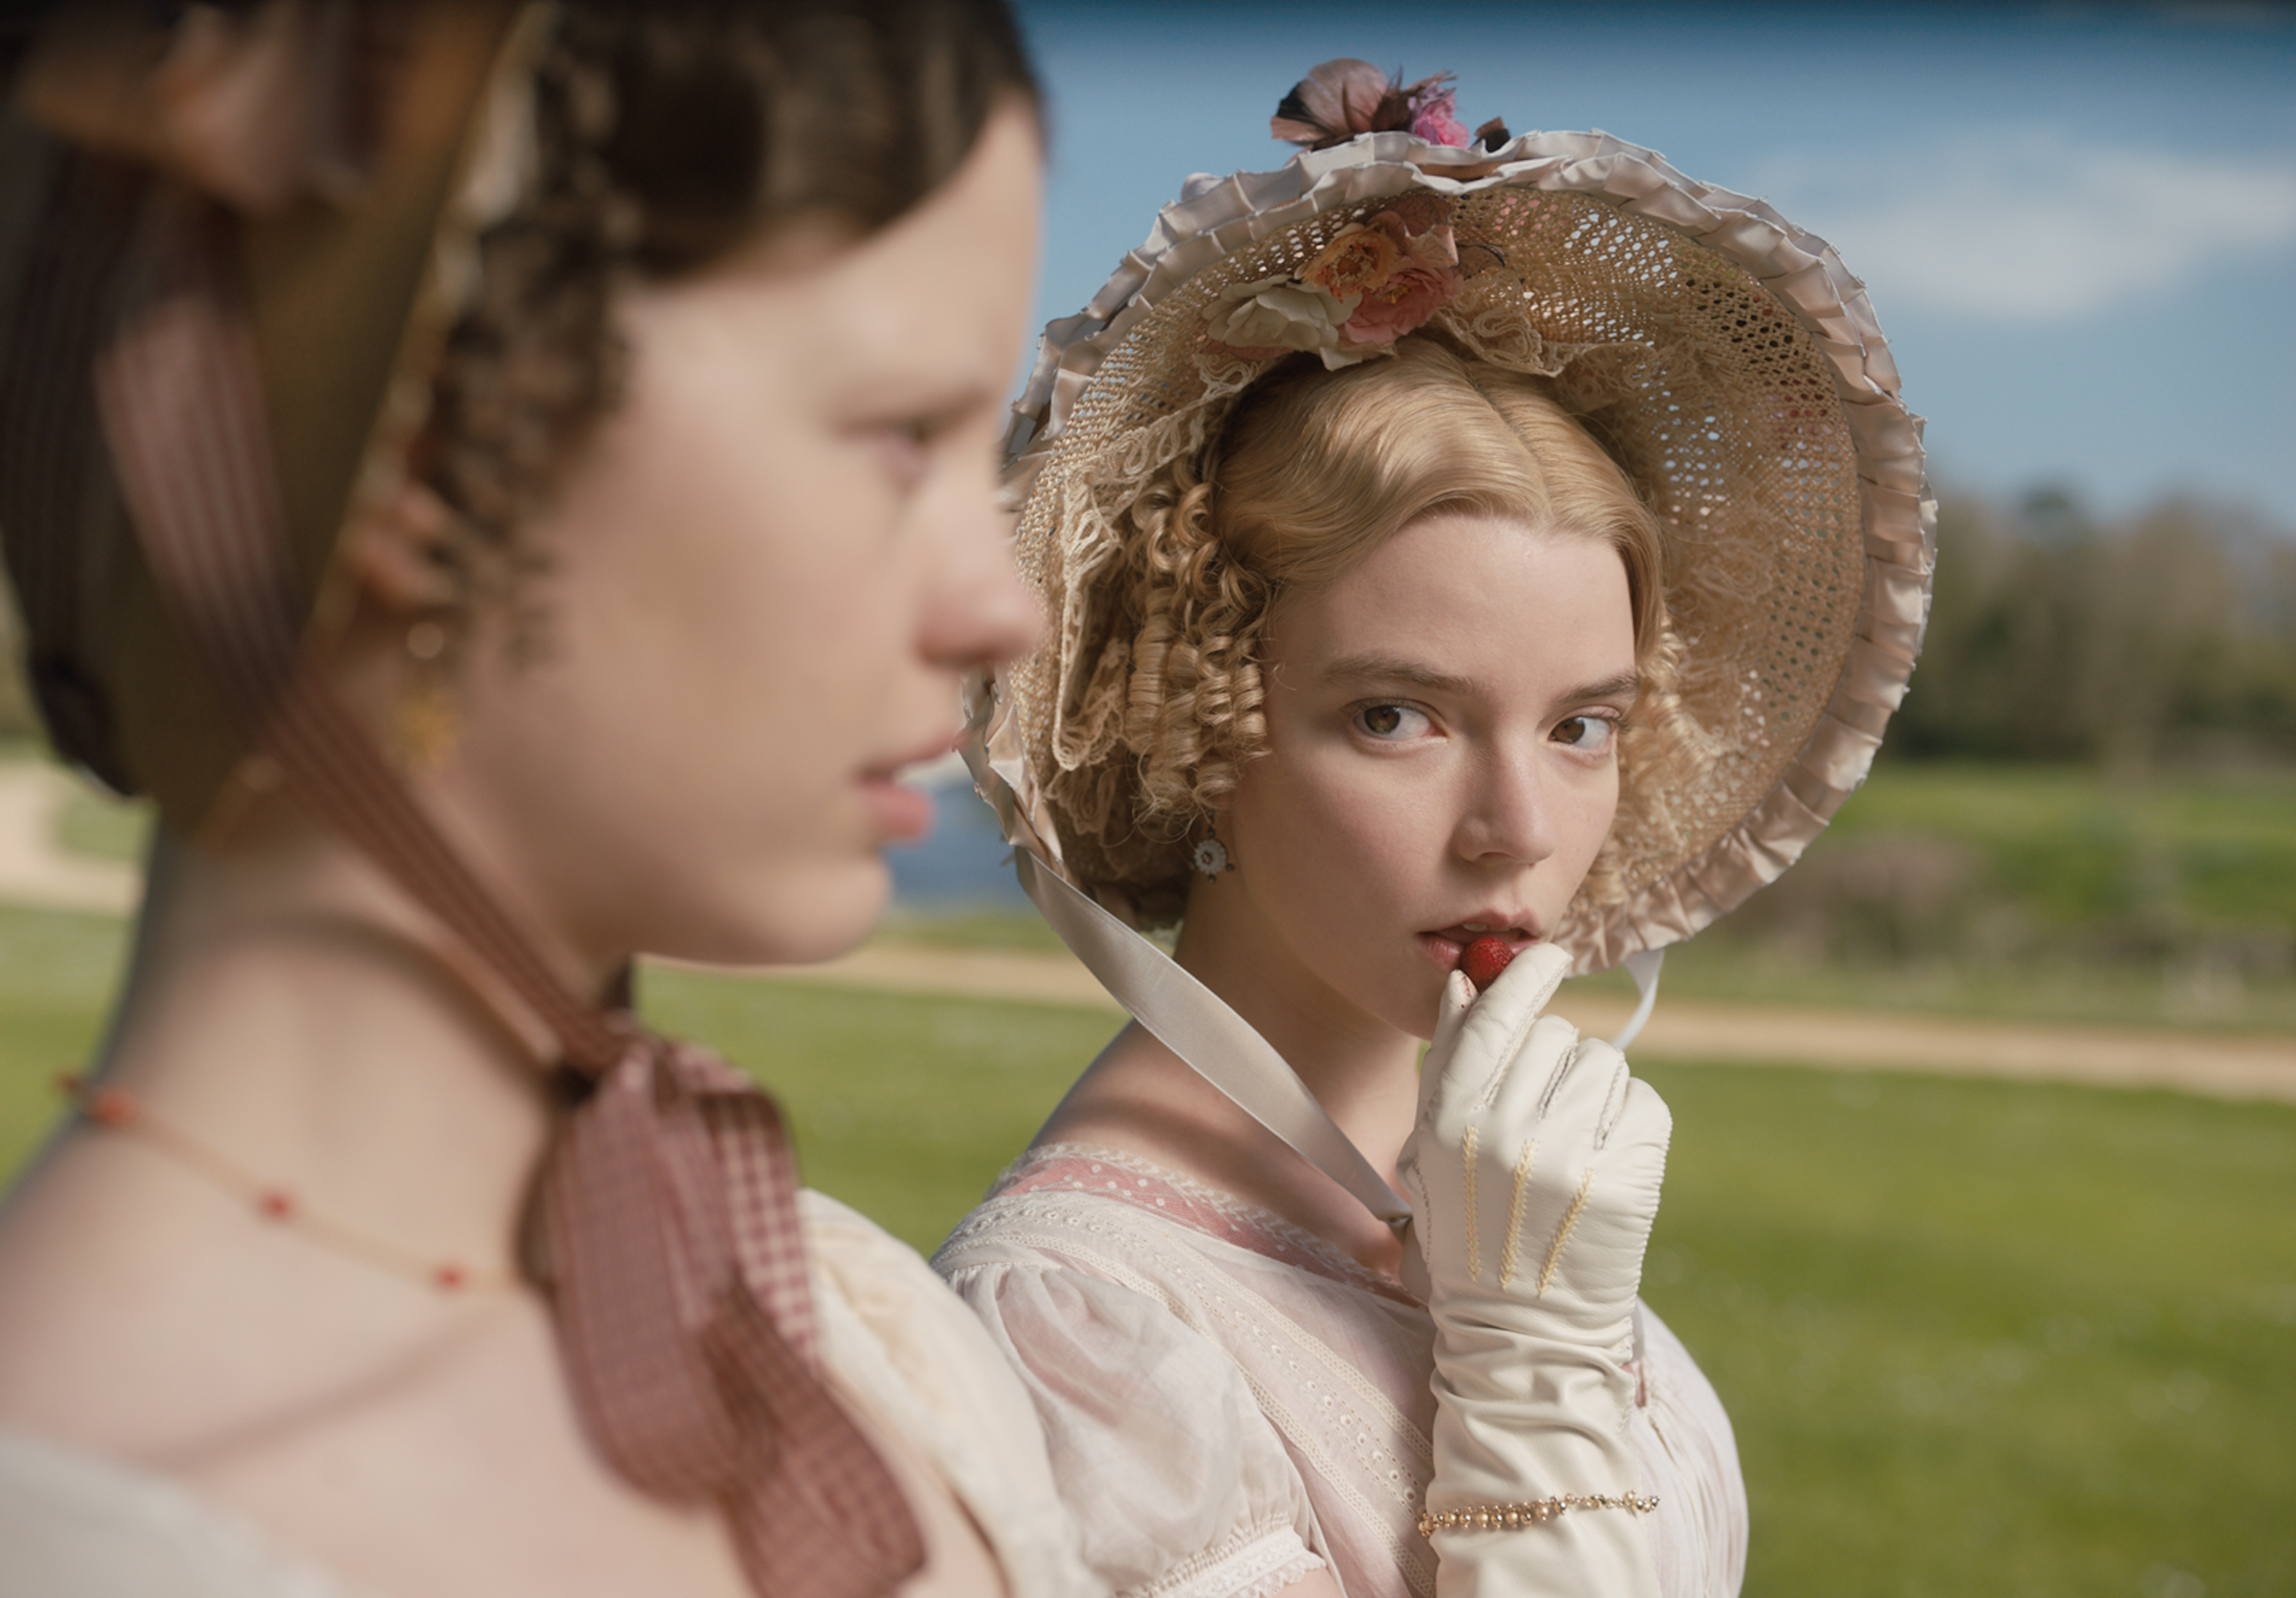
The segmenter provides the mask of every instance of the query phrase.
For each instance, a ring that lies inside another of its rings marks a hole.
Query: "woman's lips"
[[[867,774],[856,783],[861,800],[878,832],[888,841],[909,841],[923,838],[931,831],[936,806],[931,795],[882,774]]]
[[[1517,926],[1456,924],[1435,930],[1420,932],[1414,936],[1422,952],[1439,971],[1447,973],[1457,969],[1465,947],[1480,937],[1496,937],[1506,942],[1517,955],[1525,947],[1539,940],[1537,932]]]
[[[912,841],[926,836],[932,829],[936,802],[928,791],[907,779],[933,779],[937,764],[947,759],[955,746],[956,735],[941,733],[894,761],[863,771],[856,784],[863,804],[885,842]]]

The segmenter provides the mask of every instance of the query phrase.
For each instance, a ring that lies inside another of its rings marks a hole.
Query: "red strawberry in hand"
[[[1505,940],[1495,936],[1484,936],[1473,939],[1463,950],[1458,969],[1464,972],[1480,991],[1488,987],[1513,960],[1516,949]]]

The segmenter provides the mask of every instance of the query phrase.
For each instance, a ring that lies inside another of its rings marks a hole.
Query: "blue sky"
[[[1413,77],[1453,70],[1468,126],[1497,114],[1513,129],[1597,127],[1660,151],[1693,176],[1772,200],[1794,222],[1831,240],[1868,284],[1915,410],[1926,417],[1939,482],[2011,496],[2041,485],[2068,486],[2108,513],[2185,490],[2243,504],[2296,533],[2296,10],[2245,4],[1849,7],[1485,4],[1024,4],[1020,8],[1049,91],[1054,140],[1039,322],[1080,307],[1191,172],[1275,167],[1289,152],[1267,137],[1267,117],[1304,69],[1332,55],[1357,55]]]

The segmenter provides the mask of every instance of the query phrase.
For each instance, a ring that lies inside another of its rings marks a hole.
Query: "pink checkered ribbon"
[[[299,801],[383,865],[531,1005],[596,1088],[570,1115],[544,1168],[543,1243],[562,1355],[585,1429],[612,1467],[642,1489],[679,1502],[714,1502],[725,1513],[750,1586],[761,1594],[858,1598],[887,1592],[922,1565],[922,1540],[897,1479],[821,1377],[789,1143],[774,1102],[707,1052],[664,1041],[567,993],[485,888],[447,846],[321,676],[299,666],[285,521],[271,462],[255,348],[230,269],[231,223],[215,207],[160,185],[145,242],[152,283],[94,358],[99,411],[118,476],[160,589],[252,748],[269,754]]]
[[[594,1096],[560,1140],[545,1176],[541,1200],[552,1238],[582,1240],[585,1269],[563,1274],[555,1294],[560,1335],[592,1435],[628,1479],[661,1496],[725,1501],[744,1563],[760,1593],[816,1591],[821,1573],[871,1538],[887,1567],[915,1547],[914,1526],[881,1528],[883,1511],[901,1502],[873,1452],[829,1443],[852,1425],[812,1375],[811,1315],[787,1147],[774,1104],[719,1059],[689,1046],[642,1038],[600,1079]]]

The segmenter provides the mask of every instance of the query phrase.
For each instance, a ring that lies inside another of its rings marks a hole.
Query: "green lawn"
[[[1742,1068],[1674,1066],[1648,1071],[1677,1117],[1669,1183],[1648,1271],[1647,1297],[1698,1354],[1734,1416],[1754,1504],[1750,1594],[2078,1594],[2247,1598],[2296,1591],[2296,1108],[2068,1087]]]
[[[931,1250],[1028,1141],[1072,1078],[1115,1031],[1117,1020],[1105,1012],[853,991],[667,971],[648,971],[642,982],[642,1003],[659,1026],[709,1041],[773,1086],[792,1118],[807,1181],[852,1203],[922,1250]]]
[[[2079,768],[1887,765],[1846,806],[1797,868],[1718,926],[1669,953],[1666,992],[1693,998],[2244,1033],[2296,1031],[2296,773],[2189,774],[2143,783],[2112,783]],[[1040,919],[1025,911],[898,919],[890,930],[906,940],[990,947],[1057,947]],[[1616,972],[1593,982],[1625,996],[1632,986]]]
[[[57,821],[57,838],[66,849],[98,859],[140,865],[147,853],[153,815],[148,803],[123,802],[88,789],[78,793],[64,807]]]
[[[1675,1108],[1677,1137],[1646,1292],[1702,1359],[1733,1414],[1754,1501],[1752,1597],[2263,1598],[2296,1593],[2296,1109],[2070,1087],[1742,1067],[1672,1065],[1648,1072]],[[1876,777],[1805,866],[1816,889],[1770,919],[1780,946],[1702,938],[1669,964],[1671,992],[2250,1028],[2296,1027],[2296,980],[2274,966],[2296,898],[2296,792],[2284,776],[2115,791],[2073,774],[1898,767]],[[808,1177],[928,1249],[1016,1151],[1112,1024],[1103,1012],[873,994],[655,970],[641,992],[661,1025],[709,1040],[772,1082],[791,1108]],[[15,1168],[54,1118],[49,1078],[90,1049],[125,939],[114,921],[0,908],[0,1173]],[[906,925],[903,937],[1027,947],[1045,938],[1031,922],[994,917]],[[1932,920],[1859,921],[1873,879],[1916,898],[1931,869],[1949,881]],[[95,806],[67,822],[82,848],[131,853],[135,825]],[[1844,929],[1845,947],[1814,962],[1792,945],[1813,903]],[[1956,893],[1988,901],[1977,921],[1958,922]],[[2044,932],[2103,955],[2051,955]]]
[[[2287,926],[2296,908],[2296,774],[2280,771],[2114,782],[2079,767],[2005,767],[1935,764],[1886,765],[1844,807],[1832,835],[1845,839],[1926,832],[1977,847],[2001,889],[2032,906],[2038,919],[2062,927],[2151,914],[2169,922],[2197,927]]]
[[[2092,1594],[2120,1598],[2263,1598],[2296,1590],[2296,1108],[2042,1086],[1737,1067],[1671,1066],[1649,1072],[1674,1107],[1677,1130],[1647,1294],[1700,1356],[1734,1414],[1755,1508],[1750,1594],[1896,1598]],[[706,1038],[772,1080],[791,1108],[809,1178],[929,1249],[1018,1147],[1111,1027],[1104,1013],[839,990],[658,971],[644,981],[645,1003],[663,1026]],[[0,911],[0,1160],[17,1160],[53,1117],[47,1078],[86,1050],[121,938],[116,923]]]
[[[117,918],[36,911],[0,905],[0,1171],[12,1171],[32,1150],[54,1118],[58,1102],[53,1086],[56,1075],[74,1069],[87,1057],[98,1038],[104,1011],[127,952],[126,925]]]
[[[2296,1589],[2296,1110],[2077,1088],[1787,1069],[1677,1066],[1649,1073],[1675,1109],[1677,1131],[1648,1294],[1707,1365],[1736,1422],[1757,1517],[1749,1594],[1964,1597],[1975,1594],[2281,1595]],[[716,1039],[774,1080],[791,1106],[812,1178],[929,1249],[1020,1143],[1111,1026],[1102,1014],[747,983],[678,972],[649,979],[649,1003],[665,1021]]]
[[[2296,771],[2164,775],[2144,782],[2111,782],[2083,769],[1884,763],[1794,869],[1732,916],[1669,956],[1667,980],[1682,995],[2203,1029],[2296,1031]]]

